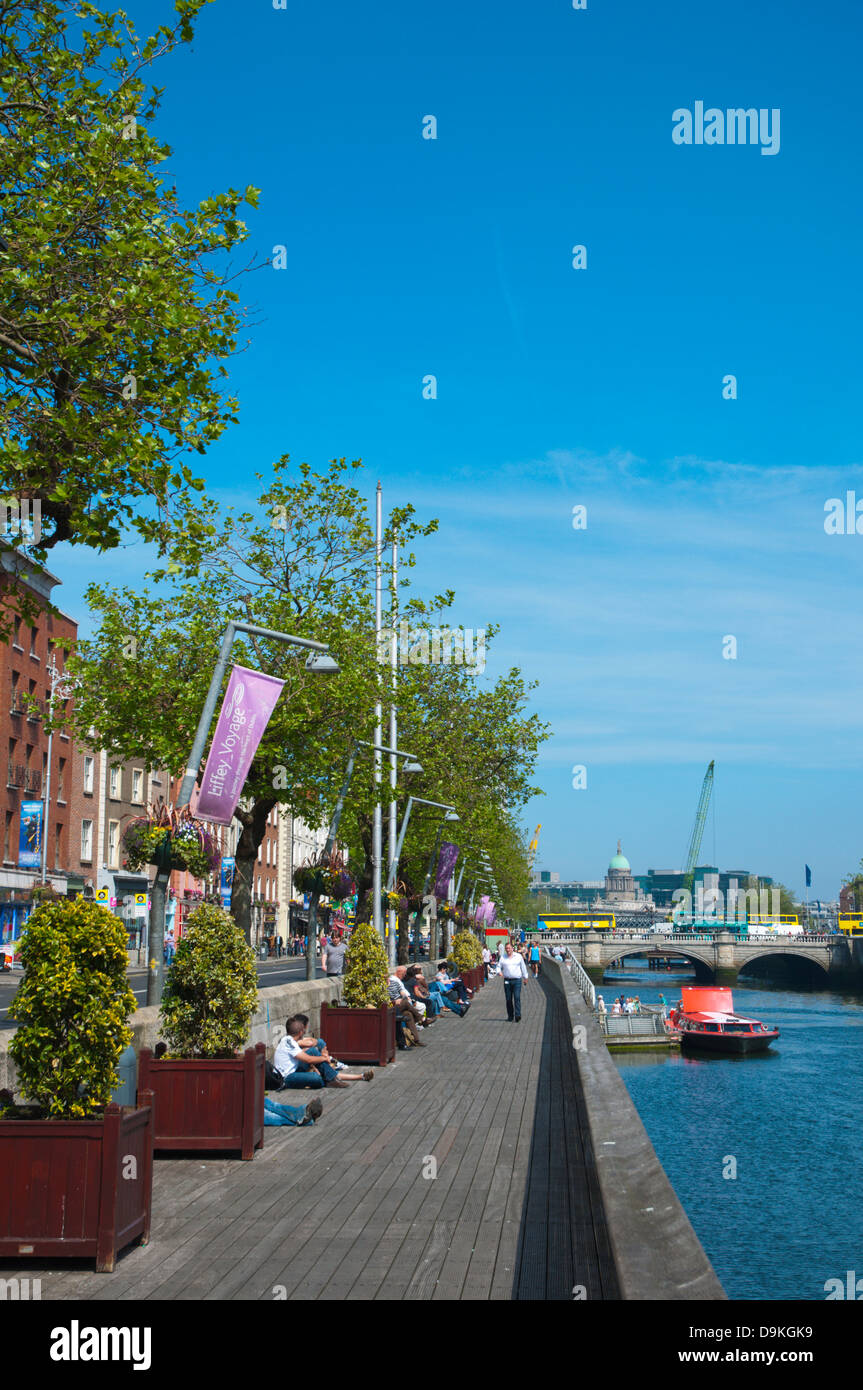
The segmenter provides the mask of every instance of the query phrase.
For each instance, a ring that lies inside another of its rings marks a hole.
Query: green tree
[[[185,766],[225,626],[232,619],[323,641],[340,658],[339,676],[325,679],[307,672],[297,649],[251,636],[235,643],[232,659],[282,678],[286,684],[247,778],[242,805],[235,812],[243,828],[237,848],[231,912],[250,937],[252,877],[269,814],[278,803],[291,804],[312,827],[328,823],[354,736],[371,739],[380,671],[374,640],[374,542],[365,501],[350,481],[359,464],[334,459],[326,473],[316,474],[304,463],[292,474],[287,456],[274,465],[272,478],[263,488],[257,513],[231,511],[221,520],[211,502],[202,503],[211,534],[204,547],[177,534],[170,563],[152,575],[153,588],[137,590],[92,585],[87,598],[99,621],[94,637],[82,642],[68,669],[80,679],[72,718],[82,740],[92,725],[96,740],[122,759],[135,756],[178,775]],[[407,507],[391,517],[406,545],[436,528],[434,522],[420,526]],[[353,802],[373,794],[369,760],[360,758],[351,794]]]
[[[242,316],[227,255],[248,235],[237,214],[242,202],[256,206],[257,189],[214,194],[194,209],[182,209],[163,167],[171,149],[149,133],[162,93],[146,81],[154,62],[192,38],[194,20],[207,0],[175,0],[176,19],[140,40],[123,11],[103,12],[95,4],[5,0],[0,5],[0,268],[4,300],[0,328],[1,434],[0,493],[40,501],[42,538],[28,548],[38,561],[60,540],[104,550],[117,546],[129,524],[146,538],[164,544],[167,524],[182,516],[190,546],[199,532],[196,498],[203,485],[182,459],[190,451],[201,454],[235,417],[236,401],[223,394],[224,361],[235,349]]]
[[[118,1082],[117,1062],[133,1036],[126,1021],[137,1005],[127,980],[127,938],[122,922],[105,907],[80,899],[45,900],[31,914],[24,931],[21,954],[25,975],[8,1012],[19,1024],[9,1046],[24,1094],[42,1106],[50,1117],[82,1118],[105,1109]]]

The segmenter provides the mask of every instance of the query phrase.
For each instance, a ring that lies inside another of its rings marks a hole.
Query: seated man
[[[401,1018],[415,1045],[425,1046],[425,1042],[420,1038],[416,1023],[422,1020],[423,1014],[413,1000],[403,984],[399,971],[404,975],[406,967],[397,967],[395,973],[389,977],[388,990],[390,998],[393,1002],[397,1015]]]
[[[282,1080],[280,1089],[313,1088],[328,1086],[343,1088],[350,1082],[361,1079],[370,1082],[374,1074],[371,1070],[362,1073],[337,1072],[326,1049],[316,1053],[306,1052],[299,1043],[305,1032],[304,1026],[297,1018],[288,1023],[287,1035],[276,1048],[272,1066],[281,1076]]]
[[[447,960],[441,960],[439,964],[436,979],[441,983],[445,990],[455,992],[461,1002],[465,1005],[469,1005],[469,996],[473,991],[468,991],[459,977],[450,977]]]
[[[424,1007],[426,1014],[425,1022],[427,1025],[435,1020],[441,1010],[441,1006],[438,1000],[432,997],[420,968],[414,965],[407,968],[404,978],[404,985],[418,1007]]]
[[[264,1097],[264,1126],[300,1126],[313,1123],[321,1116],[323,1107],[320,1099],[316,1098],[305,1107],[279,1104]]]

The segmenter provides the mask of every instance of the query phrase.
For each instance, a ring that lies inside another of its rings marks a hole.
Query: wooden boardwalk
[[[619,1298],[595,1181],[593,1154],[583,1140],[583,1111],[565,1011],[556,992],[532,980],[523,988],[523,1022],[507,1023],[501,980],[484,987],[464,1020],[449,1013],[423,1033],[427,1047],[398,1053],[396,1062],[350,1090],[284,1093],[276,1099],[303,1104],[321,1094],[325,1113],[314,1127],[266,1129],[265,1147],[251,1163],[235,1159],[167,1156],[156,1161],[151,1244],[125,1252],[112,1274],[94,1274],[88,1265],[46,1261],[0,1270],[0,1276],[40,1276],[43,1299],[174,1300],[372,1299],[571,1300],[576,1285],[591,1299]]]

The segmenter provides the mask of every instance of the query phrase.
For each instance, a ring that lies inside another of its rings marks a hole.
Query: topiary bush
[[[386,952],[379,934],[370,923],[360,923],[354,929],[349,940],[344,969],[342,1001],[345,1006],[357,1008],[377,1008],[391,1003],[388,992],[389,969]]]
[[[118,1082],[117,1062],[133,1036],[126,1022],[137,1004],[127,980],[127,935],[123,922],[104,906],[82,899],[61,899],[43,902],[31,913],[22,936],[21,959],[26,974],[8,1011],[19,1025],[9,1046],[24,1094],[50,1117],[84,1118],[105,1109]]]
[[[451,950],[451,955],[459,970],[471,969],[482,963],[482,950],[478,940],[474,934],[466,929],[454,933]]]
[[[205,902],[190,913],[167,976],[161,1007],[162,1030],[173,1058],[232,1058],[247,1040],[252,1017],[258,1007],[258,988],[254,952],[231,915],[221,907]]]

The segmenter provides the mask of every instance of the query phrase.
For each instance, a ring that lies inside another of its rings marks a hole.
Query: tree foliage
[[[80,899],[42,902],[30,915],[22,939],[21,957],[25,975],[8,1012],[19,1024],[10,1044],[24,1094],[42,1107],[50,1117],[82,1118],[105,1109],[118,1082],[117,1062],[133,1036],[126,1021],[137,1005],[127,980],[127,938],[122,922],[103,906]]]
[[[232,1058],[247,1040],[252,1017],[258,1006],[258,988],[254,954],[231,915],[216,904],[202,904],[190,913],[167,976],[161,1007],[162,1028],[172,1056],[187,1058]]]
[[[39,558],[60,540],[104,550],[118,545],[127,524],[161,544],[174,517],[184,516],[190,541],[198,533],[194,503],[203,486],[182,458],[190,451],[201,454],[235,417],[237,402],[223,393],[224,361],[235,349],[242,316],[227,254],[247,237],[239,206],[257,203],[257,189],[214,194],[192,209],[183,209],[162,168],[172,150],[147,130],[157,115],[161,92],[147,81],[152,64],[192,37],[192,25],[206,0],[175,0],[175,20],[140,40],[123,11],[104,12],[92,3],[47,3],[43,0],[4,0],[0,7],[0,269],[4,302],[0,320],[0,438],[3,444],[0,487],[8,496],[40,499],[42,539],[29,549]]]

